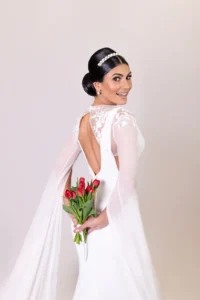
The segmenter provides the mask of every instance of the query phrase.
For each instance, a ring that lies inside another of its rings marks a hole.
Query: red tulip
[[[94,190],[89,184],[86,189],[86,193],[94,192]]]
[[[79,196],[83,196],[84,194],[84,188],[81,186],[79,186],[77,190],[77,192]]]
[[[82,181],[80,182],[78,187],[80,188],[81,187],[85,189],[85,183],[86,182]]]
[[[76,192],[74,191],[72,191],[71,194],[72,199],[75,199],[76,197]]]
[[[66,189],[65,194],[64,194],[67,199],[68,199],[72,198],[72,194],[71,194],[70,190]]]
[[[85,182],[85,178],[84,177],[80,177],[79,182],[80,183],[81,182]]]
[[[96,179],[95,179],[92,184],[93,187],[96,188],[99,186],[100,182],[100,180]]]

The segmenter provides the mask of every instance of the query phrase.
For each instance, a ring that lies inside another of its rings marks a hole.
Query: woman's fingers
[[[74,227],[77,226],[78,223],[74,215],[73,214],[69,214],[70,217],[74,225]]]
[[[92,228],[96,227],[96,222],[95,218],[91,217],[90,216],[86,222],[79,227],[74,230],[74,232],[78,232],[82,231],[87,228]]]
[[[88,231],[88,235],[89,234],[98,229],[97,227],[92,227],[94,228],[90,228]]]
[[[78,223],[76,219],[74,219],[76,218],[72,219],[74,226],[75,227],[76,227]]]

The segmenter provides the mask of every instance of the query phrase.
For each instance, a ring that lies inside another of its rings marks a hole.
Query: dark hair
[[[106,56],[112,53],[113,53],[117,52],[112,49],[107,47],[97,50],[90,58],[88,64],[88,68],[89,72],[83,77],[82,84],[84,91],[91,96],[96,96],[96,90],[93,84],[93,82],[97,81],[99,82],[103,82],[104,76],[107,73],[112,69],[117,66],[121,64],[126,64],[128,65],[127,61],[120,55],[113,56],[108,59],[100,66],[98,66],[98,63]]]

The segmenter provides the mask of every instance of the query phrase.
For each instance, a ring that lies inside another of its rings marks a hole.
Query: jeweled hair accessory
[[[119,54],[115,52],[116,53],[112,53],[104,57],[98,64],[98,66],[100,66],[108,59],[113,56],[119,55]]]

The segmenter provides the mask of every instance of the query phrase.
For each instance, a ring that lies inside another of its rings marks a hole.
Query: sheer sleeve
[[[138,139],[138,133],[136,125],[136,120],[133,114],[125,112],[126,113],[122,112],[116,122],[113,125],[113,139],[117,146],[117,150],[119,159],[119,171],[118,186],[120,193],[124,195],[126,199],[134,192],[136,184],[136,172],[138,153],[138,149],[137,145]]]
[[[134,291],[133,297],[134,295],[139,300],[164,300],[159,285],[153,265],[147,243],[139,208],[138,197],[136,190],[136,173],[139,156],[142,150],[140,143],[140,132],[135,117],[131,112],[123,111],[113,123],[112,128],[112,137],[117,147],[119,162],[119,168],[118,175],[115,186],[111,194],[107,207],[107,212],[110,230],[112,231],[113,242],[115,245],[119,266],[124,274],[127,276],[127,280],[130,284],[130,291],[127,291],[127,296],[130,300],[130,294]],[[126,300],[126,294],[124,298]]]
[[[25,239],[15,264],[9,276],[1,283],[0,290],[0,300],[9,300],[13,299],[18,300],[39,300],[43,299],[54,300],[56,299],[56,293],[58,266],[58,261],[60,249],[62,213],[63,191],[71,169],[81,151],[77,139],[77,131],[75,126],[72,134],[68,138],[65,145],[62,150],[48,179],[41,198],[40,203],[35,214],[31,225]]]
[[[79,146],[78,140],[77,133],[78,135],[77,127],[75,127],[72,133],[68,138],[59,155],[55,163],[55,166],[53,170],[59,182],[63,180],[66,182],[68,176],[67,176],[71,168],[77,159],[81,151],[80,144]]]

